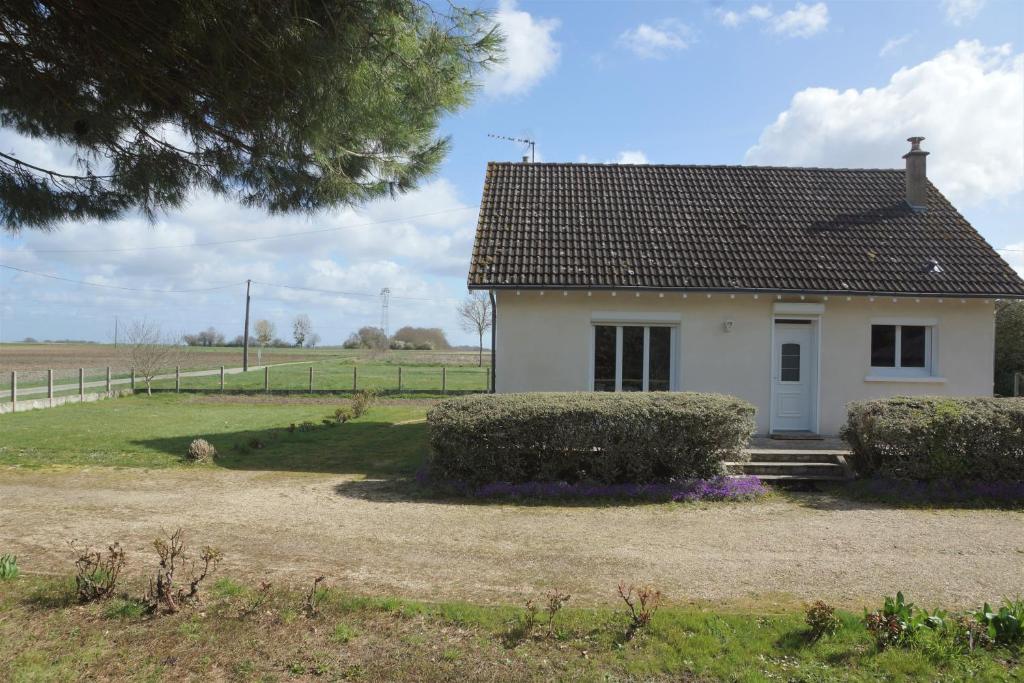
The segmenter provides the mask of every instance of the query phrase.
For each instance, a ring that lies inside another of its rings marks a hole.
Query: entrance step
[[[766,480],[783,481],[787,480],[798,481],[817,480],[840,481],[854,478],[846,458],[848,451],[828,449],[787,449],[753,448],[748,450],[750,460],[746,462],[730,462],[724,463],[729,474],[736,475],[756,476]]]
[[[777,431],[769,434],[768,438],[775,440],[809,441],[819,441],[825,439],[821,435],[813,432],[805,431]]]

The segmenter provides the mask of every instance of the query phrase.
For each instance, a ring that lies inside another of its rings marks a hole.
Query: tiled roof
[[[904,170],[875,170],[723,166],[492,163],[488,165],[469,277],[470,288],[632,288],[921,294],[1024,297],[1024,282],[933,185],[928,186],[928,210],[916,213],[905,204]]]

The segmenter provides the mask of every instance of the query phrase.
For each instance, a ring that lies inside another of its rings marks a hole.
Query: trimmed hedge
[[[886,399],[851,403],[841,436],[852,448],[852,465],[859,474],[866,476],[923,480],[987,481],[1024,481],[1024,398],[895,397]]]
[[[428,464],[430,475],[437,479],[473,482],[592,481],[610,484],[659,482],[673,479],[710,478],[724,473],[722,462],[743,460],[745,447],[755,427],[755,408],[745,401],[726,395],[689,393],[636,393],[622,394],[578,392],[474,395],[440,402],[427,413],[432,451]]]

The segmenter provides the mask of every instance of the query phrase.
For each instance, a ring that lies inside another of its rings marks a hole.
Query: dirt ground
[[[955,608],[1024,593],[1024,512],[899,510],[839,500],[820,494],[795,494],[762,502],[696,505],[532,506],[429,501],[417,498],[393,483],[357,480],[335,475],[204,470],[125,470],[99,468],[33,471],[0,470],[0,552],[14,552],[26,572],[70,572],[69,539],[99,545],[119,540],[129,548],[130,571],[140,575],[152,566],[151,540],[162,530],[185,527],[196,544],[214,544],[226,552],[222,573],[245,578],[302,583],[323,572],[333,584],[358,592],[417,598],[514,603],[553,587],[572,592],[575,604],[611,603],[618,580],[653,582],[674,602],[711,601],[737,606],[788,607],[816,597],[851,608],[880,603],[880,596],[902,590],[917,603]]]

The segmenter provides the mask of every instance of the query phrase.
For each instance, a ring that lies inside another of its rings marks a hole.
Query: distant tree
[[[275,324],[265,319],[255,321],[254,328],[256,339],[258,345],[257,354],[257,364],[261,364],[262,350],[273,341],[276,330]]]
[[[483,347],[483,335],[492,325],[492,311],[490,299],[487,295],[481,292],[472,292],[467,297],[457,308],[461,326],[465,331],[478,334],[479,343],[478,348],[479,357],[478,364],[482,367]]]
[[[1007,396],[1012,394],[1014,373],[1024,373],[1024,301],[1001,301],[996,304],[995,333],[995,392]]]
[[[224,336],[213,327],[210,327],[205,330],[193,335],[183,335],[182,339],[184,343],[190,346],[201,346],[206,347],[223,346],[225,341]]]
[[[39,343],[38,340],[32,337],[25,337],[22,343],[30,344],[34,344]]]
[[[450,345],[443,330],[439,328],[427,328],[404,326],[394,333],[393,340],[404,343],[402,348],[424,349],[435,349],[442,350],[449,349]]]
[[[147,395],[151,395],[151,385],[157,375],[181,365],[187,356],[180,337],[164,336],[158,326],[144,321],[135,321],[128,326],[125,337],[127,343],[122,346],[127,364],[134,369],[137,377],[141,377],[146,386]]]
[[[312,322],[310,318],[307,314],[303,313],[295,317],[292,327],[294,341],[297,347],[303,346],[305,340],[312,332]]]
[[[421,0],[291,0],[287,2],[192,0],[78,1],[42,0],[2,3],[0,17],[0,122],[24,135],[70,146],[78,169],[71,171],[47,162],[42,145],[0,149],[0,221],[6,230],[51,229],[64,220],[113,220],[135,209],[152,218],[157,211],[178,207],[197,189],[223,195],[270,212],[311,212],[408,191],[438,168],[450,145],[437,131],[441,117],[468,105],[482,69],[501,56],[501,38],[488,12]]]
[[[385,350],[389,348],[389,341],[382,328],[371,326],[364,326],[349,336],[343,344],[343,348],[362,348],[376,350]]]
[[[237,335],[235,338],[225,344],[226,346],[233,347],[240,347],[244,346],[245,340],[243,335]]]
[[[320,335],[314,332],[306,339],[305,343],[308,348],[315,348],[319,344],[321,339]]]

